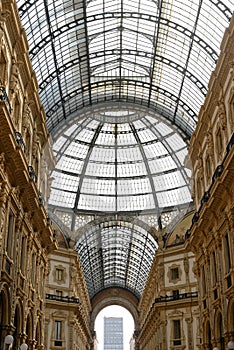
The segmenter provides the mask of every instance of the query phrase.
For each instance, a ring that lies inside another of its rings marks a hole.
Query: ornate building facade
[[[162,233],[158,236],[159,248],[156,255],[141,299],[139,304],[140,320],[140,330],[139,339],[140,349],[145,349],[149,350],[158,349],[199,349],[200,345],[200,336],[199,330],[200,326],[198,302],[197,281],[194,254],[187,249],[185,245],[185,237],[187,229],[191,226],[192,214],[188,213],[180,222],[175,222],[174,227],[163,235],[166,239],[162,239]]]
[[[0,36],[1,44],[0,61],[1,65],[0,76],[0,181],[0,221],[1,225],[0,244],[0,271],[1,275],[0,292],[0,348],[5,349],[8,344],[4,344],[4,340],[7,335],[12,335],[14,340],[12,348],[17,349],[27,343],[28,349],[56,348],[56,340],[64,348],[85,349],[90,337],[89,326],[88,327],[90,307],[83,276],[77,254],[62,242],[61,249],[57,250],[59,240],[55,236],[55,232],[47,212],[46,207],[50,190],[50,172],[55,163],[51,147],[51,143],[45,121],[45,113],[39,99],[37,82],[28,55],[28,45],[25,32],[21,25],[18,14],[16,5],[14,1],[0,3]],[[63,345],[64,335],[63,325],[66,319],[68,329],[73,329],[67,343]],[[57,261],[59,257],[63,265]]]
[[[192,137],[189,152],[191,163],[195,210],[192,226],[188,233],[188,245],[195,255],[199,296],[199,315],[201,322],[201,336],[206,350],[215,347],[225,349],[228,341],[233,340],[234,322],[234,277],[233,273],[234,241],[234,214],[233,210],[234,190],[233,176],[234,168],[234,133],[234,114],[233,110],[234,92],[234,76],[233,63],[234,58],[233,49],[234,35],[233,18],[231,24],[225,32],[221,48],[221,55],[215,70],[211,76],[208,93],[204,104],[200,112],[197,127]]]
[[[54,163],[49,137],[45,123],[45,115],[37,94],[37,82],[31,66],[27,52],[28,48],[25,33],[21,26],[17,13],[16,7],[13,2],[1,3],[0,32],[1,47],[0,60],[1,65],[0,76],[0,126],[0,184],[1,188],[0,197],[0,220],[1,224],[0,245],[1,284],[0,305],[0,336],[1,342],[0,347],[4,349],[4,340],[6,335],[14,335],[14,350],[27,341],[28,347],[32,349],[36,344],[39,350],[44,343],[45,307],[44,298],[45,278],[48,266],[48,253],[56,248],[56,243],[53,237],[53,230],[47,220],[48,215],[44,206],[44,199],[48,195],[49,183],[49,173]]]
[[[148,350],[204,350],[234,348],[234,145],[234,16],[225,32],[217,65],[211,77],[206,98],[200,111],[196,128],[191,138],[186,164],[191,170],[191,184],[194,208],[181,213],[167,226],[163,226],[156,217],[157,226],[150,227],[135,220],[134,227],[139,227],[139,232],[147,231],[147,241],[158,246],[141,296],[120,285],[101,289],[91,297],[77,247],[80,231],[72,232],[52,220],[47,205],[50,195],[52,179],[51,174],[56,162],[52,148],[52,143],[46,123],[46,115],[38,94],[38,83],[29,58],[27,37],[21,23],[16,4],[13,0],[2,0],[0,4],[0,217],[0,349],[80,350],[93,349],[97,347],[94,324],[98,312],[107,305],[117,304],[126,307],[132,314],[135,324],[135,332],[131,341],[131,349]],[[91,221],[81,228],[83,240],[80,244],[89,239],[88,232],[96,238],[93,227],[104,235],[107,224],[100,219]],[[137,238],[139,245],[135,254],[129,249],[128,263],[132,255],[147,267],[148,252],[143,234]],[[90,249],[84,252],[84,258],[98,265],[96,256],[101,256],[105,250],[90,244]],[[92,280],[99,279],[88,267],[86,272]],[[121,229],[122,221],[111,217],[110,221],[116,221]],[[134,235],[134,228],[129,228],[130,234]],[[131,271],[135,278],[139,271]],[[87,254],[94,254],[93,261]],[[119,257],[125,254],[119,249]]]
[[[91,306],[84,278],[80,263],[77,254],[62,234],[57,233],[57,240],[59,245],[59,249],[50,253],[48,257],[49,263],[49,270],[46,281],[46,293],[45,297],[46,301],[45,330],[45,349],[58,349],[58,347],[66,349],[83,350],[87,350],[87,345],[93,342],[90,330],[90,320]]]

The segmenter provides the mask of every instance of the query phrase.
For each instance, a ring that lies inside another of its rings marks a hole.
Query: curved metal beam
[[[167,97],[168,97],[175,102],[177,101],[177,96],[166,90],[162,88],[157,86],[153,86],[153,90],[162,94]],[[116,80],[110,79],[112,80],[108,80],[99,82],[92,83],[91,86],[98,87],[100,86],[105,87],[109,85],[115,85],[116,87],[117,83],[120,87],[119,80],[120,79],[114,79]],[[69,101],[72,98],[77,95],[78,95],[88,88],[86,87],[88,86],[82,86],[82,87],[72,91],[64,97],[65,102]],[[197,119],[197,115],[185,102],[181,101],[180,102],[180,107],[182,107],[191,117],[195,122]],[[135,81],[124,79],[122,80],[123,83],[127,83],[131,86],[148,87],[149,89],[150,84],[145,82]],[[48,118],[61,107],[61,103],[62,102],[58,101],[47,111],[47,116]],[[110,95],[112,100],[113,100],[113,95]],[[120,101],[122,100],[120,99],[116,99]]]
[[[82,32],[83,39],[85,43],[86,53],[87,57],[89,57],[89,51],[88,34],[87,21],[86,4],[86,0],[83,0],[83,15],[84,15],[83,19],[83,23],[84,29]],[[87,65],[84,73],[88,74],[88,76],[86,78],[88,83],[89,89],[88,91],[89,95],[89,101],[90,105],[92,105],[92,101],[91,86],[91,74],[90,65],[90,61],[88,58],[86,61],[86,65]],[[83,75],[81,72],[81,80],[83,80]],[[82,72],[82,67],[81,70]]]
[[[130,263],[131,252],[131,248],[133,236],[134,223],[131,228],[130,240],[127,254],[126,268],[125,273],[125,284],[126,286],[127,277],[128,279],[128,274]]]
[[[85,118],[94,118],[95,114],[105,113],[107,111],[115,111],[119,112],[121,110],[133,112],[140,114],[139,117],[148,115],[165,124],[179,134],[184,141],[188,146],[189,142],[189,139],[194,129],[192,125],[186,125],[186,133],[184,132],[182,127],[179,127],[171,122],[173,119],[173,115],[169,109],[164,105],[155,105],[150,108],[142,104],[137,101],[135,103],[123,101],[120,102],[112,100],[110,101],[102,101],[95,105],[84,107],[72,112],[66,120],[62,120],[59,125],[55,126],[51,131],[54,143],[61,136],[62,136],[65,131],[75,123],[79,122]],[[129,118],[128,122],[132,120]]]
[[[81,189],[85,174],[88,164],[93,148],[101,130],[104,124],[100,123],[97,128],[95,133],[91,141],[87,154],[85,159],[80,177],[79,183],[78,185],[77,192],[76,196],[73,211],[74,209],[74,214],[72,222],[72,228],[71,226],[72,231],[74,230],[75,226],[75,213],[77,210],[81,192]]]
[[[179,105],[194,122],[195,125],[197,121],[197,114],[184,102],[180,99]],[[90,88],[105,87],[111,85],[119,85],[119,78],[114,80],[110,80],[92,83]],[[157,86],[153,86],[153,90],[167,97],[171,100],[176,103],[177,101],[177,96],[166,90]],[[150,84],[148,83],[138,81],[134,81],[126,79],[122,79],[122,83],[131,86],[148,88],[149,90]],[[72,91],[63,98],[66,102],[70,100],[76,96],[81,94],[88,86],[84,86]],[[47,118],[50,118],[61,106],[61,102],[59,101],[52,106],[47,112]],[[109,95],[111,96],[106,96],[106,100],[117,101],[121,102],[121,98],[120,100],[118,96]],[[140,104],[145,106],[151,108],[154,103],[152,100],[150,106],[148,106],[148,102],[142,99]],[[181,125],[177,125],[175,121],[175,124],[179,129],[183,130],[187,135],[187,131],[182,129]],[[76,104],[77,109],[84,106],[82,102],[80,105]],[[127,100],[129,99],[130,102],[132,102],[131,96],[127,96]],[[95,104],[98,104],[98,98],[95,102]],[[125,96],[124,102],[126,102],[126,98]],[[173,123],[173,117],[171,121]],[[134,101],[136,103],[138,102]]]
[[[148,76],[150,72],[150,67],[145,66],[141,64],[137,64],[137,63],[126,59],[122,59],[121,57],[114,59],[106,62],[102,64],[98,64],[98,65],[92,67],[91,72],[92,70],[92,76],[95,76],[95,70],[101,67],[103,67],[103,68],[114,63],[119,65],[121,63],[125,63],[131,65],[133,65],[135,67],[139,67],[146,71],[145,76],[145,77],[149,77]],[[100,77],[99,75],[96,76]],[[124,68],[123,66],[122,68]]]
[[[86,21],[86,25],[94,21],[109,19],[111,18],[118,19],[128,18],[143,19],[153,23],[158,23],[160,19],[161,24],[170,28],[190,38],[194,37],[194,41],[212,58],[212,60],[216,63],[218,56],[217,52],[206,42],[200,37],[182,25],[165,18],[160,18],[157,16],[146,14],[126,12],[123,12],[123,14],[115,12],[107,12],[88,16],[87,15]],[[84,18],[80,18],[82,19],[77,19],[69,23],[64,25],[52,32],[47,36],[43,38],[36,46],[29,51],[30,59],[33,59],[36,54],[51,41],[51,38],[55,39],[62,34],[73,29],[77,31],[79,25],[84,26]]]
[[[190,44],[186,61],[185,66],[185,72],[186,72],[188,67],[191,54],[193,45],[195,40],[196,31],[199,17],[200,16],[201,8],[203,0],[200,0],[196,17],[193,31],[193,35],[192,35]],[[174,116],[173,121],[175,121],[177,115],[179,104],[179,102],[181,98],[182,93],[185,80],[185,75],[183,75],[182,78],[182,83],[181,81],[180,89],[178,93],[178,99],[174,113]]]
[[[210,0],[219,10],[228,20],[230,20],[232,16],[232,12],[222,1],[218,0]],[[26,0],[22,6],[20,7],[19,8],[19,12],[21,16],[25,16],[24,15],[30,8],[30,7],[34,5],[39,0]],[[90,0],[88,3],[91,2]],[[153,2],[157,3],[154,1],[153,1]]]
[[[169,66],[177,71],[183,75],[184,74],[201,92],[205,96],[207,92],[206,86],[191,72],[187,70],[176,62],[164,57],[160,55],[155,55],[155,61],[163,63]],[[39,91],[42,92],[51,82],[56,76],[56,74],[66,73],[67,70],[76,65],[80,64],[87,56],[81,56],[77,57],[72,60],[67,62],[62,66],[58,67],[58,71],[53,71],[50,75],[46,76],[44,80],[39,84]],[[113,50],[101,51],[89,54],[90,60],[95,58],[107,56],[120,55],[120,50],[114,49]],[[149,53],[137,50],[123,49],[122,51],[125,55],[145,57],[152,60],[153,56],[152,53]],[[144,67],[142,64],[142,68],[149,69],[149,67]],[[94,69],[98,66],[95,66],[91,69]]]
[[[232,16],[232,12],[222,1],[216,0],[210,0],[222,13],[223,14],[224,14],[226,18],[230,21]]]
[[[88,179],[109,180],[115,180],[116,178],[119,180],[129,180],[144,179],[149,178],[147,174],[143,175],[117,177],[116,176],[110,177],[106,177],[91,175],[84,176]],[[60,169],[56,169],[56,172],[76,177],[81,176],[81,174],[68,171]],[[168,174],[175,171],[176,169],[181,170],[183,170],[183,165],[179,165],[182,167],[171,168],[173,169],[166,170],[162,173],[167,174]],[[143,196],[147,194],[152,192],[144,193],[146,192],[142,193],[135,193],[128,196]],[[111,197],[115,197],[115,195],[113,194],[98,194],[98,196]],[[153,176],[160,176],[161,174],[151,172],[152,177]],[[119,194],[118,197],[126,197],[126,195],[124,194]],[[74,191],[64,191],[66,192],[75,193]],[[89,194],[85,192],[84,192],[84,194]],[[157,158],[151,158],[154,159],[159,159]],[[57,187],[52,187],[55,188]]]
[[[160,229],[162,228],[161,223],[159,219],[160,217],[160,213],[159,206],[156,194],[156,190],[154,184],[151,174],[150,168],[149,167],[148,160],[145,154],[144,149],[142,145],[138,134],[135,127],[131,122],[130,124],[129,124],[137,143],[142,157],[143,158],[146,169],[150,183],[152,191],[152,194],[154,199],[156,215],[157,215],[158,223]]]
[[[140,267],[139,272],[139,276],[142,269],[143,266],[143,274],[144,272],[144,265],[145,259],[144,259],[146,247],[147,247],[148,237],[148,232],[147,235],[145,239],[143,250],[142,254],[141,255],[141,260],[139,265]],[[161,221],[159,216],[158,219],[159,229],[162,229],[162,226]],[[134,289],[138,289],[137,287],[137,283],[138,281],[136,278]]]
[[[84,119],[80,125],[75,129],[63,144],[61,148],[57,151],[56,157],[56,161],[58,162],[64,154],[66,150],[74,139],[75,139],[82,130],[85,129],[90,122],[88,119]]]
[[[150,76],[150,84],[149,91],[148,102],[148,106],[150,105],[151,99],[152,90],[154,74],[155,70],[155,66],[156,60],[155,61],[156,55],[156,53],[158,48],[159,34],[159,30],[161,23],[161,16],[163,5],[163,0],[161,0],[160,4],[159,13],[158,22],[154,22],[157,23],[158,23],[157,30],[154,31],[155,40],[154,51],[154,56],[152,62],[152,68]],[[155,35],[156,32],[156,37]]]
[[[162,143],[169,153],[177,166],[178,169],[180,169],[182,175],[187,187],[188,187],[190,191],[190,187],[187,174],[186,173],[183,166],[180,161],[176,154],[173,150],[172,148],[166,140],[161,134],[155,127],[153,124],[145,119],[146,120],[142,120],[142,123],[150,128],[150,129],[155,136],[160,138]]]
[[[56,51],[54,42],[52,34],[52,30],[49,13],[48,8],[47,0],[44,0],[44,6],[45,10],[46,22],[48,27],[48,31],[51,38],[50,42],[53,58],[56,72],[56,78],[58,86],[59,94],[59,99],[61,102],[61,106],[64,120],[65,118],[66,120],[66,114],[64,105],[63,100],[63,93],[60,79],[58,73],[58,66],[56,56]]]

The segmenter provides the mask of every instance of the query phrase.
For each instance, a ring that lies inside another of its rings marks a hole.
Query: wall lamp
[[[9,349],[10,349],[14,341],[14,339],[12,335],[6,335],[5,340],[4,338],[4,343],[6,347],[4,348]]]
[[[229,350],[233,350],[234,348],[234,341],[229,341],[228,344],[228,348]]]

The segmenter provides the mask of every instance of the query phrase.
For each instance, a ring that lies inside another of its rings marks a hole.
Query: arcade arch
[[[100,311],[109,306],[116,305],[123,307],[130,312],[133,318],[134,322],[135,330],[134,328],[134,333],[139,333],[139,316],[137,308],[139,302],[135,295],[131,292],[125,289],[121,288],[108,288],[103,290],[93,297],[91,301],[92,310],[91,315],[90,329],[92,334],[94,334],[95,328],[95,320]]]

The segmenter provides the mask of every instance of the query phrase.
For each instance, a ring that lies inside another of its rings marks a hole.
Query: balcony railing
[[[175,295],[169,296],[163,296],[155,299],[155,303],[166,302],[181,300],[187,299],[190,298],[194,298],[198,297],[198,292],[190,292],[186,293],[183,293]]]
[[[143,326],[146,324],[149,317],[155,305],[156,304],[166,302],[171,302],[181,300],[189,299],[193,298],[197,298],[198,297],[198,293],[196,290],[195,292],[179,293],[174,295],[168,296],[163,296],[156,298],[155,299],[150,309],[144,322]]]
[[[25,154],[26,152],[26,147],[21,133],[17,131],[14,132],[15,138],[15,139],[17,143],[22,149]]]
[[[12,110],[12,108],[10,102],[10,101],[6,92],[6,90],[4,86],[0,86],[0,101],[5,101],[5,103],[7,107],[10,114],[11,114]]]
[[[46,299],[49,300],[57,301],[61,302],[72,303],[80,304],[80,302],[79,298],[72,297],[66,296],[60,296],[52,294],[46,294]]]
[[[37,178],[34,168],[32,166],[28,166],[29,175],[32,180],[36,183],[37,182]]]
[[[43,194],[40,192],[39,191],[38,197],[39,203],[44,206],[45,204],[45,200]]]

